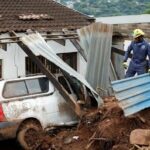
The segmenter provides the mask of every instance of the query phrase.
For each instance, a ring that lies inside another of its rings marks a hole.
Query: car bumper
[[[10,139],[11,138],[15,138],[16,136],[17,130],[19,126],[20,123],[16,122],[0,122],[0,140]]]

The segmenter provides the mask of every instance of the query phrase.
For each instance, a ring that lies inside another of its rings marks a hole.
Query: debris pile
[[[136,150],[141,148],[142,149],[144,150],[144,147],[142,148],[138,144],[130,144],[130,135],[133,130],[138,129],[150,129],[150,109],[143,110],[142,112],[136,114],[129,117],[124,117],[122,109],[119,107],[114,97],[109,97],[104,99],[104,104],[101,108],[97,110],[93,110],[84,115],[77,127],[67,128],[57,130],[48,135],[44,136],[40,145],[37,149],[44,150],[49,150],[47,149],[56,150],[84,150],[82,149],[91,150],[130,150],[128,149]],[[146,149],[148,150],[148,147],[146,147]]]

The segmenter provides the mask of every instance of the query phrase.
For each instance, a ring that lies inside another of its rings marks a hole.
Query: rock
[[[144,145],[150,145],[150,130],[146,129],[136,129],[132,131],[130,135],[130,142],[131,144]]]
[[[126,146],[128,145],[114,145],[112,149],[113,150],[128,150],[130,149]]]
[[[70,144],[72,141],[73,140],[72,137],[66,137],[64,140],[64,144]]]

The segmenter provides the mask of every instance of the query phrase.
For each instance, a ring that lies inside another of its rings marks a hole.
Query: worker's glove
[[[148,73],[150,74],[150,69],[148,69]]]
[[[123,62],[122,64],[125,69],[129,68],[128,67],[128,66],[127,62]]]

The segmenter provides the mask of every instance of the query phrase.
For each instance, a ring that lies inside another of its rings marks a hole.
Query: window
[[[26,82],[26,83],[29,94],[43,93],[48,92],[49,88],[49,83],[48,78],[40,78],[38,79],[33,79],[24,81]]]
[[[32,95],[34,94],[45,93],[49,91],[49,82],[48,78],[42,77],[44,78],[31,79],[19,81],[13,82],[7,82],[4,87],[3,96],[6,98],[10,98],[24,96]]]
[[[2,49],[6,51],[7,49],[7,44],[3,43],[0,44],[0,49]]]
[[[41,72],[37,65],[33,62],[32,61],[29,57],[26,57],[26,75],[34,74],[41,73]],[[43,64],[45,65],[44,59],[42,59],[39,55],[38,57]]]
[[[77,53],[75,52],[73,53],[64,53],[62,56],[62,58],[64,61],[65,62],[74,69],[77,70]]]
[[[32,61],[29,57],[26,57],[26,75],[29,75],[42,73],[36,64],[33,62]],[[39,60],[45,65],[47,69],[51,71],[53,73],[59,73],[60,71],[58,67],[56,65],[52,63],[48,60],[42,56],[38,56]]]
[[[76,52],[74,53],[67,53],[59,54],[57,55],[61,58],[69,65],[74,69],[77,70],[77,54]],[[29,57],[26,57],[26,75],[36,74],[41,73],[41,72],[37,65],[33,62],[32,61]],[[53,73],[60,73],[60,71],[59,67],[58,67],[54,64],[42,56],[38,56],[39,60],[45,65],[47,69],[51,71]]]
[[[29,94],[27,93],[27,89],[24,81],[19,81],[17,82],[10,82],[6,83],[5,87],[4,88],[4,92],[3,93],[4,97],[8,98],[22,96]]]

